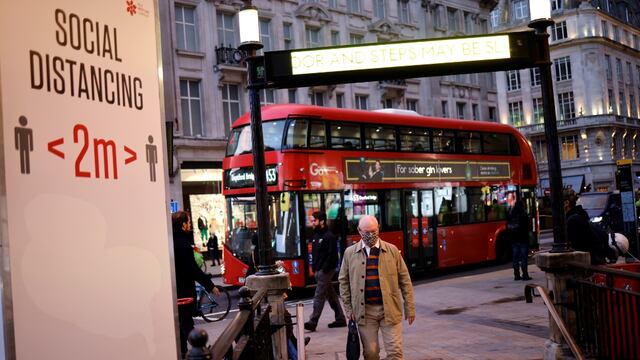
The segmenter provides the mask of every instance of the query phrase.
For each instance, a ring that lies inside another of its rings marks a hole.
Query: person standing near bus
[[[378,360],[380,349],[377,335],[381,329],[385,349],[389,360],[403,359],[402,338],[402,310],[400,306],[400,295],[404,300],[404,315],[410,326],[415,321],[415,307],[412,284],[407,267],[397,247],[380,239],[378,221],[374,216],[366,215],[359,220],[358,228],[362,241],[350,246],[345,251],[339,277],[340,291],[347,317],[357,322],[365,360]]]
[[[327,219],[326,214],[320,211],[317,211],[312,214],[312,219],[311,223],[314,233],[312,239],[312,252],[313,268],[317,282],[314,300],[313,311],[309,321],[304,324],[305,329],[311,331],[315,331],[326,300],[328,301],[335,314],[335,321],[327,325],[331,328],[346,327],[347,325],[345,316],[336,293],[332,285],[332,280],[335,273],[338,261],[337,243],[337,239],[329,230],[326,223]]]
[[[219,292],[211,280],[210,276],[204,273],[197,265],[194,257],[194,253],[191,243],[193,236],[190,216],[184,211],[178,211],[172,215],[172,225],[174,249],[174,260],[177,298],[192,298],[194,301],[190,304],[178,306],[181,351],[183,359],[188,349],[187,346],[187,339],[189,334],[194,327],[193,317],[196,312],[196,296],[195,282],[200,283],[204,288],[215,296],[219,296]]]
[[[529,232],[531,231],[531,221],[525,210],[522,200],[517,200],[507,216],[507,230],[512,246],[512,253],[514,276],[514,280],[522,280],[526,281],[532,279],[528,273]],[[522,275],[520,274],[520,270],[522,271]]]

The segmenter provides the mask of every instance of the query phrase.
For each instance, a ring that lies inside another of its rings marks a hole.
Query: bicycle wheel
[[[227,290],[222,287],[216,286],[220,293],[217,297],[210,293],[204,292],[201,296],[199,302],[199,306],[203,319],[207,322],[212,322],[219,321],[225,318],[228,313],[229,313],[231,304],[230,296]]]

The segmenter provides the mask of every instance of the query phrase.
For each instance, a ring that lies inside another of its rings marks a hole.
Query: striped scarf
[[[365,304],[382,304],[382,295],[380,287],[379,273],[378,271],[379,259],[379,255],[380,249],[375,247],[370,249],[369,254],[366,265],[365,292]]]

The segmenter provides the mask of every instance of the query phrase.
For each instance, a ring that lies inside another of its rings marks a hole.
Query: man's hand
[[[353,315],[353,313],[348,312],[345,314],[347,319],[355,321],[355,319]]]
[[[406,320],[407,320],[409,325],[413,325],[411,324],[413,323],[415,319],[415,315],[413,316],[406,316]]]
[[[211,292],[215,297],[218,297],[220,294],[220,292],[216,286],[215,285]]]

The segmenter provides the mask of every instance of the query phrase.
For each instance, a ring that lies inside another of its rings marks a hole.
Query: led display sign
[[[321,73],[412,66],[485,60],[506,59],[510,58],[510,44],[508,35],[489,36],[408,42],[378,44],[353,47],[345,47],[311,50],[291,51],[291,65],[292,75]]]

